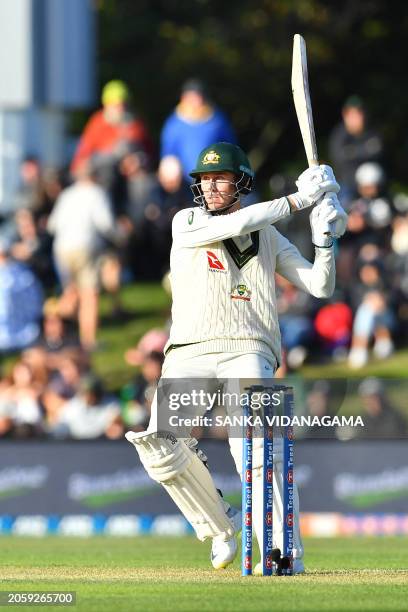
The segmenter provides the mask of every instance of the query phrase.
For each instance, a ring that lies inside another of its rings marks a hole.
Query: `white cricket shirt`
[[[170,276],[173,300],[171,332],[165,351],[172,345],[192,344],[191,349],[196,354],[220,352],[241,352],[257,351],[274,354],[279,364],[281,359],[281,342],[275,296],[275,272],[279,273],[299,288],[317,297],[328,297],[334,292],[335,278],[335,266],[332,248],[316,248],[314,264],[307,261],[292,244],[271,225],[291,213],[286,197],[275,200],[256,204],[229,214],[215,216],[199,208],[184,209],[175,216],[173,222],[173,242],[170,258]]]

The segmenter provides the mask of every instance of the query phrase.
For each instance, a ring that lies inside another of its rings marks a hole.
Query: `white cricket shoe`
[[[233,537],[225,541],[217,537],[213,539],[210,559],[212,564],[215,569],[224,569],[233,562],[237,554],[238,548],[236,538],[234,535]],[[232,507],[231,506],[227,512],[227,515],[230,519],[234,527],[236,535],[241,529],[242,515],[240,511]]]
[[[293,561],[293,575],[301,574],[305,573],[305,571],[304,564],[302,559],[296,559],[296,557]],[[255,567],[253,571],[253,574],[257,576],[262,576],[263,574],[263,570],[262,563],[258,562]]]
[[[211,552],[211,563],[215,569],[224,569],[233,562],[237,554],[238,549],[237,542],[235,536],[226,541],[220,541],[217,537],[213,539],[212,547]]]

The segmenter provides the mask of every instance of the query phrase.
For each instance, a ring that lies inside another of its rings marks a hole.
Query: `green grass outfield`
[[[208,556],[210,543],[201,544],[192,537],[176,538],[162,537],[112,538],[100,536],[89,539],[54,537],[40,539],[13,537],[3,537],[0,541],[0,590],[74,590],[77,594],[77,605],[68,609],[100,612],[129,610],[164,611],[277,611],[302,610],[319,611],[381,611],[408,610],[408,538],[305,539],[307,575],[292,577],[241,577],[239,560],[228,570],[216,571],[210,568]],[[47,605],[46,610],[62,609]]]

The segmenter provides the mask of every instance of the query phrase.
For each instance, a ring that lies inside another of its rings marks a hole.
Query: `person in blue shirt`
[[[175,109],[165,122],[161,134],[161,158],[170,155],[175,156],[180,160],[184,176],[190,184],[191,180],[189,173],[194,165],[199,154],[202,150],[214,142],[225,142],[236,143],[236,137],[233,129],[226,115],[210,102],[204,83],[196,79],[192,79],[185,82],[182,88],[180,100]]]
[[[40,321],[42,314],[43,293],[40,283],[28,267],[10,258],[10,241],[6,238],[0,236],[0,354],[26,348],[32,344],[38,338],[40,331]]]

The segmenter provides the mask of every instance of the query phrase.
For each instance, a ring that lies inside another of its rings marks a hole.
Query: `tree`
[[[100,0],[98,5],[99,23],[99,67],[101,84],[112,78],[124,78],[133,90],[135,107],[144,115],[157,139],[164,119],[177,102],[180,85],[188,77],[199,76],[208,83],[214,99],[231,117],[243,146],[251,152],[251,160],[265,178],[275,171],[294,166],[296,170],[304,167],[304,155],[291,97],[290,80],[293,33],[301,32],[307,40],[310,80],[319,150],[324,159],[329,131],[340,118],[341,105],[348,95],[358,93],[364,98],[372,119],[384,134],[389,156],[389,168],[395,177],[402,176],[406,161],[401,155],[402,146],[406,141],[404,130],[408,92],[403,53],[408,25],[408,15],[405,2],[398,0],[390,5],[380,0],[345,0],[341,3],[318,0],[263,0],[254,2],[243,0],[225,3],[213,0],[137,0]]]

